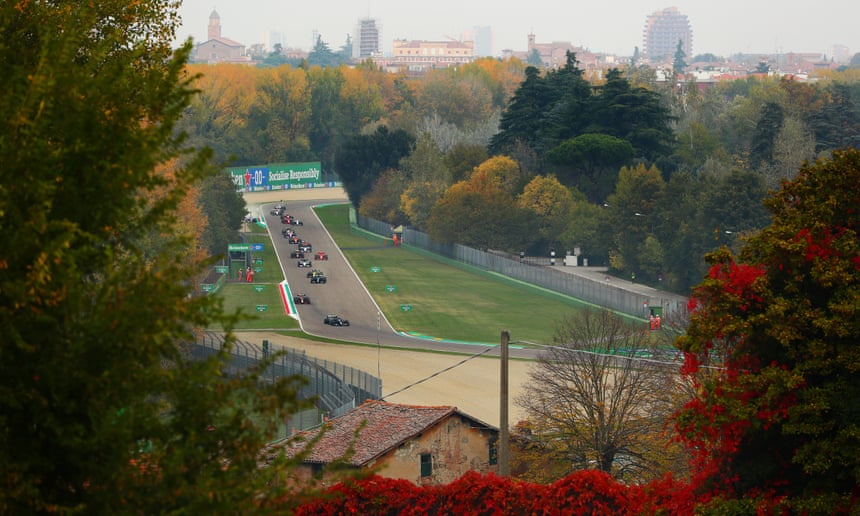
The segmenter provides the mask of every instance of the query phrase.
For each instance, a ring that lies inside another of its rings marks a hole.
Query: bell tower
[[[209,18],[208,33],[208,40],[214,39],[221,38],[221,30],[220,17],[217,12],[213,9],[212,13],[211,13]]]

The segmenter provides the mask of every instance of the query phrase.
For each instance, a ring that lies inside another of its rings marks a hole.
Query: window
[[[495,439],[491,439],[488,441],[489,453],[489,465],[496,465],[498,462],[498,452],[497,443]]]
[[[421,477],[428,477],[432,475],[432,458],[431,454],[427,453],[420,454],[420,469]]]

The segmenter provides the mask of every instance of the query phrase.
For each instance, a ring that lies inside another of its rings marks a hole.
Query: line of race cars
[[[282,205],[277,205],[269,212],[273,215],[280,216],[282,224],[289,224],[290,227],[282,229],[282,236],[298,247],[291,252],[290,259],[297,259],[297,268],[312,267],[311,261],[306,258],[306,254],[312,253],[313,249],[311,243],[300,238],[291,226],[303,226],[303,222],[286,213],[286,207]],[[306,274],[311,284],[327,284],[327,278],[321,270],[314,268]],[[323,321],[325,325],[338,326],[350,326],[349,321],[335,314],[327,314]],[[311,305],[311,299],[306,293],[298,293],[293,295],[293,302],[298,305]],[[326,261],[330,258],[325,251],[317,251],[313,256],[313,261]]]

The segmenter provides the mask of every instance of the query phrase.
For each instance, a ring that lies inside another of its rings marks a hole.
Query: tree
[[[247,213],[245,201],[228,174],[221,172],[204,179],[199,187],[199,204],[208,221],[202,229],[201,243],[212,257],[221,256],[226,253],[228,244],[240,242],[238,231]]]
[[[492,137],[489,147],[490,153],[500,153],[518,141],[522,141],[531,147],[537,142],[537,136],[541,127],[545,108],[550,101],[546,87],[538,69],[532,66],[525,68],[525,79],[517,90],[503,114],[499,126],[499,132]]]
[[[542,58],[538,49],[534,48],[529,54],[526,61],[528,65],[536,67],[542,67],[544,64]]]
[[[358,207],[362,198],[371,188],[381,173],[388,169],[396,169],[401,159],[410,153],[415,143],[414,138],[402,130],[391,131],[385,126],[380,126],[373,134],[367,135],[358,134],[346,140],[336,151],[334,163],[338,174],[342,181],[353,206]]]
[[[615,191],[608,199],[608,229],[612,232],[614,239],[613,251],[620,262],[610,265],[615,269],[638,275],[644,279],[658,279],[653,276],[642,276],[646,272],[641,259],[643,248],[649,236],[654,235],[655,229],[661,222],[660,215],[654,211],[662,196],[665,185],[660,171],[655,167],[647,168],[641,164],[634,168],[623,167],[620,171]],[[654,256],[653,242],[649,242],[650,256]]]
[[[515,402],[526,411],[533,438],[542,444],[545,456],[567,466],[561,471],[565,475],[577,470],[598,469],[626,482],[640,482],[663,475],[661,464],[666,457],[663,431],[665,422],[672,411],[673,399],[666,394],[674,391],[675,375],[671,367],[652,361],[636,360],[642,354],[655,352],[653,341],[649,339],[644,324],[630,322],[606,309],[585,309],[558,322],[553,346],[538,361],[529,374],[530,379]]]
[[[685,62],[686,54],[683,49],[683,40],[679,39],[676,47],[676,51],[674,55],[673,70],[675,74],[683,74],[688,64]]]
[[[771,101],[766,103],[762,108],[760,117],[756,125],[755,130],[752,135],[752,142],[750,152],[750,157],[751,165],[758,167],[764,164],[770,164],[774,159],[774,147],[777,136],[782,128],[784,120],[784,113],[780,104]]]
[[[317,36],[313,49],[309,52],[307,60],[309,67],[315,66],[326,67],[330,66],[334,67],[338,66],[341,62],[339,55],[332,51],[326,42],[322,40],[322,36]]]
[[[21,2],[0,4],[0,61],[6,86],[0,100],[0,160],[0,243],[4,249],[0,269],[0,510],[9,514],[71,513],[128,514],[251,512],[282,496],[281,466],[262,471],[257,468],[258,452],[272,436],[275,411],[297,409],[295,384],[259,384],[255,375],[224,379],[225,356],[193,362],[183,354],[182,344],[193,340],[197,329],[213,324],[232,325],[214,298],[193,295],[193,278],[209,264],[194,260],[193,241],[177,221],[185,194],[207,173],[208,152],[185,152],[175,126],[193,95],[192,79],[184,70],[192,46],[190,40],[174,53],[171,46],[178,19],[173,2],[106,0],[98,2]],[[156,233],[162,244],[143,246]],[[156,168],[176,165],[175,173]]]
[[[560,242],[562,233],[570,221],[570,216],[574,203],[574,197],[570,190],[565,187],[553,176],[536,176],[525,187],[523,191],[517,198],[517,202],[520,207],[533,213],[537,224],[537,232],[548,249],[556,247]]]
[[[409,217],[411,224],[421,230],[425,230],[433,206],[451,184],[450,174],[444,163],[442,153],[426,133],[417,142],[412,152],[401,160],[400,169],[406,178],[407,184],[400,197],[400,210]]]
[[[565,141],[547,153],[547,160],[556,167],[565,184],[578,188],[594,203],[604,202],[612,191],[617,180],[619,167],[629,164],[634,156],[634,148],[627,140],[604,134],[583,134]]]
[[[835,150],[831,159],[807,165],[766,204],[773,215],[773,224],[750,238],[737,257],[725,249],[708,256],[711,268],[705,280],[695,289],[690,328],[677,344],[688,354],[685,371],[694,376],[713,350],[724,349],[727,358],[718,374],[697,380],[697,395],[680,414],[678,424],[685,442],[696,458],[694,484],[703,498],[720,495],[711,505],[716,512],[750,502],[780,503],[790,513],[850,513],[857,510],[857,487],[860,483],[860,441],[857,437],[857,415],[860,411],[860,359],[858,353],[860,290],[860,221],[856,207],[860,205],[860,151]]]

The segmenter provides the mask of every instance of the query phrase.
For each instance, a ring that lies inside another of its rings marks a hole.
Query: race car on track
[[[311,261],[303,258],[299,260],[298,259],[297,266],[300,268],[307,267],[311,267]]]
[[[293,300],[295,304],[311,304],[311,301],[309,297],[305,294],[297,294],[293,296]]]
[[[348,320],[342,318],[337,315],[333,314],[327,314],[324,319],[324,324],[335,326],[349,326],[350,324]]]
[[[299,259],[304,259],[306,255],[302,252],[297,250],[293,250],[290,255],[290,258]]]
[[[312,247],[310,243],[308,242],[303,242],[299,245],[298,249],[303,252],[309,253],[312,252]]]
[[[327,283],[327,279],[325,275],[319,274],[320,275],[315,275],[310,278],[310,283],[313,284],[323,284]]]
[[[291,228],[284,228],[282,231],[282,236],[285,238],[289,238],[295,235],[295,231]]]
[[[314,260],[328,260],[328,255],[323,251],[317,251],[314,256]]]
[[[325,275],[324,274],[321,270],[317,269],[313,269],[307,273],[307,278],[311,278],[315,276],[321,275]]]
[[[303,222],[300,220],[293,217],[291,217],[288,223],[292,225],[301,226],[303,226]]]
[[[289,243],[294,244],[298,244],[302,241],[301,240],[296,234],[293,234],[293,235],[289,237]]]

